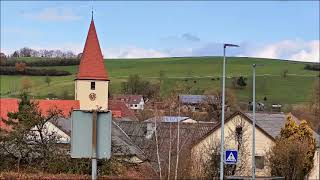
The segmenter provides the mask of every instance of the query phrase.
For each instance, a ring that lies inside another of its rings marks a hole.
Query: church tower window
[[[91,90],[95,90],[95,82],[91,82]]]

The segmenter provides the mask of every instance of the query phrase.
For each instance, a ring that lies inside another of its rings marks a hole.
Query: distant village
[[[28,172],[37,172],[42,171],[50,174],[71,174],[90,175],[91,166],[88,159],[70,159],[70,144],[72,131],[71,118],[72,110],[106,110],[112,113],[111,143],[112,159],[98,160],[98,176],[122,177],[128,179],[206,179],[219,178],[220,167],[221,99],[221,91],[201,95],[185,94],[180,93],[178,88],[167,100],[155,99],[152,95],[130,94],[130,90],[125,94],[110,94],[109,89],[111,79],[105,66],[94,22],[92,18],[75,82],[75,100],[45,99],[30,99],[26,93],[22,94],[20,98],[0,98],[1,119],[0,124],[0,167],[5,171]],[[320,135],[315,131],[304,121],[291,113],[282,113],[281,104],[273,104],[270,109],[266,109],[264,102],[256,102],[255,125],[255,174],[257,178],[310,179],[320,179]],[[231,97],[227,93],[226,100],[224,127],[225,139],[225,149],[237,149],[239,158],[238,164],[224,165],[224,177],[229,180],[235,177],[250,178],[252,174],[252,145],[253,103],[244,104],[241,108],[234,104]],[[288,165],[297,167],[292,170]]]

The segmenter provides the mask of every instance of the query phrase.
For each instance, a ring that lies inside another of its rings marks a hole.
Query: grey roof
[[[151,122],[122,121],[115,122],[121,127],[131,139],[145,154],[147,158],[154,167],[156,169],[158,169],[157,160],[156,150],[155,129],[155,123]],[[180,135],[180,144],[181,150],[180,154],[188,154],[191,149],[192,144],[196,142],[206,134],[210,132],[214,127],[213,123],[179,123]],[[157,122],[157,133],[159,150],[160,154],[160,158],[161,162],[167,162],[161,164],[167,164],[168,159],[168,155],[170,147],[170,140],[171,142],[171,152],[174,157],[176,153],[177,139],[177,123],[173,123]],[[171,131],[171,139],[170,136],[170,129]]]
[[[179,99],[180,103],[185,104],[199,104],[206,100],[208,97],[212,98],[213,101],[215,99],[214,96],[210,95],[212,96],[200,95],[179,95]]]
[[[162,122],[178,122],[178,121],[180,122],[184,120],[189,119],[189,117],[179,116],[161,116],[159,117],[153,117],[146,120],[144,121],[147,122],[155,122],[153,121]]]
[[[127,134],[113,121],[112,124],[112,152],[114,155],[123,156],[136,156],[141,160],[146,160],[146,158],[143,152],[139,147],[135,145]],[[66,133],[70,136],[71,134],[71,119],[61,118],[59,118],[53,122],[57,127]]]
[[[133,155],[137,156],[140,160],[146,160],[146,158],[143,152],[139,147],[135,145],[128,135],[118,126],[118,124],[113,121],[112,128],[112,153],[115,155],[126,155],[130,156]]]
[[[71,136],[71,120],[68,118],[61,118],[63,117],[59,118],[55,120],[49,120],[49,121],[65,133],[70,136]]]
[[[256,121],[257,125],[274,138],[275,138],[279,135],[280,135],[281,130],[285,125],[287,118],[288,115],[287,115],[283,113],[256,113]],[[314,130],[313,132],[315,139],[316,137],[317,146],[320,147],[320,136]],[[293,120],[295,120],[297,124],[300,124],[300,120],[291,114],[290,115],[292,116]],[[252,113],[245,113],[245,115],[249,117],[251,119],[253,119]]]

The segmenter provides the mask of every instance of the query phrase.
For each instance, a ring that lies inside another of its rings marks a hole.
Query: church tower
[[[109,80],[107,72],[105,68],[103,57],[100,47],[99,42],[94,23],[93,18],[92,19],[90,25],[81,59],[79,69],[75,81],[75,99],[80,101],[80,110],[90,110],[99,108],[102,110],[108,110],[108,88]]]

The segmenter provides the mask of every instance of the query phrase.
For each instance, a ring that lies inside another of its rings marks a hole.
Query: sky
[[[23,47],[29,47],[37,50],[44,49],[51,49],[70,50],[76,53],[82,52],[90,22],[92,7],[94,12],[94,19],[101,47],[105,58],[141,58],[191,56],[221,56],[223,52],[222,43],[229,43],[240,44],[239,48],[227,48],[227,56],[240,56],[287,59],[292,60],[319,62],[319,1],[243,1],[239,2],[233,1],[127,1],[120,2],[110,1],[47,1],[1,1],[1,52],[9,54]]]

